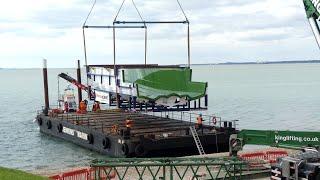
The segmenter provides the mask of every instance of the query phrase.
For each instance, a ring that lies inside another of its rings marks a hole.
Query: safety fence
[[[197,119],[197,118],[201,112],[176,111],[162,111],[158,112],[152,111],[126,111],[129,112],[144,115],[149,115],[156,116],[161,118],[165,118],[182,121],[187,122],[189,122],[190,126],[195,124]],[[89,125],[91,120],[95,120],[91,118],[89,117],[91,116],[87,116],[84,114],[90,113],[89,114],[93,112],[89,110],[85,113],[63,113],[63,110],[61,110],[61,107],[55,105],[51,105],[49,111],[49,116],[52,117],[56,117],[60,120],[71,121],[74,123],[85,125]],[[238,120],[222,120],[222,118],[213,114],[202,114],[203,123],[204,125],[213,126],[217,128],[223,127],[224,128],[232,128],[236,129],[238,124]],[[103,114],[103,112],[120,112],[123,110],[117,109],[108,109],[104,110],[100,110],[101,114]],[[37,115],[39,115],[44,111],[44,107],[42,107],[42,110],[37,110]],[[58,114],[65,114],[62,116],[58,116]]]
[[[51,176],[48,178],[55,180],[90,180],[94,178],[94,169],[90,168],[82,168],[84,169],[80,169],[72,171],[65,172],[61,174],[57,175]]]
[[[264,166],[266,164],[275,163],[277,159],[278,158],[288,156],[288,152],[284,150],[267,150],[265,151],[259,152],[255,152],[240,154],[239,157],[242,160],[248,162],[248,168],[260,168]]]
[[[124,180],[138,179],[169,180],[198,179],[241,179],[242,171],[242,166],[245,166],[245,162],[234,159],[202,158],[155,158],[149,159],[145,158],[141,159],[137,159],[109,159],[105,161],[95,161],[91,166],[95,171],[95,179],[103,179],[103,177],[107,177],[114,176],[115,179]]]
[[[150,159],[146,158],[136,158],[124,159],[120,158],[116,159],[100,160],[93,161],[90,168],[86,168],[65,172],[61,174],[49,177],[50,179],[59,180],[87,180],[116,179],[123,180],[140,179],[167,180],[200,179],[232,179],[236,180],[241,179],[244,170],[262,169],[260,168],[267,163],[274,163],[277,158],[287,156],[288,152],[281,150],[268,150],[263,152],[257,152],[247,153],[239,155],[239,159],[231,158],[154,158]]]
[[[48,179],[57,180],[94,180],[96,176],[96,169],[94,168],[84,168],[80,169],[71,171],[65,172],[64,173],[48,177],[50,178]],[[115,174],[111,174],[108,176],[107,176],[101,172],[100,176],[99,174],[100,179],[113,179],[115,176]]]

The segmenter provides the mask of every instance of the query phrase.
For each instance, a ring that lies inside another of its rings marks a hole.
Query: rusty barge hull
[[[168,116],[162,117],[135,112],[125,112],[103,111],[101,112],[89,112],[85,114],[67,113],[69,114],[60,114],[53,116],[47,116],[42,113],[37,116],[37,122],[42,133],[56,137],[70,142],[91,150],[113,157],[155,157],[174,156],[197,155],[198,151],[193,138],[190,132],[189,126],[195,126],[196,123],[179,120],[169,118]],[[206,153],[225,152],[229,150],[229,136],[237,131],[232,127],[232,123],[222,123],[225,127],[217,127],[204,125],[203,134],[200,129],[198,133],[203,147]],[[129,133],[125,127],[124,121],[128,116],[135,122]]]

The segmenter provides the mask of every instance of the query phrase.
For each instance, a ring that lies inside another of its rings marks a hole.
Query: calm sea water
[[[320,64],[279,64],[275,65],[232,65],[208,66],[193,66],[193,81],[207,81],[209,85],[209,114],[213,113],[227,120],[239,119],[239,127],[249,129],[260,129],[267,130],[271,129],[288,130],[307,130],[320,131]],[[0,166],[15,168],[34,172],[46,170],[57,170],[72,167],[88,165],[92,159],[104,157],[98,154],[64,141],[41,134],[37,126],[33,121],[37,112],[43,104],[42,69],[28,69],[26,70],[0,70]],[[57,85],[57,74],[63,71],[75,76],[75,70],[69,69],[49,69],[50,104],[54,104],[58,94]],[[66,86],[66,82],[60,81],[61,90]]]

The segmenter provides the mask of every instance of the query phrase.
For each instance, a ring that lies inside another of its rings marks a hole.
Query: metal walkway
[[[100,179],[104,177],[114,176],[113,178],[121,180],[141,179],[166,180],[173,180],[196,179],[223,179],[238,180],[242,178],[243,172],[244,162],[235,159],[227,158],[158,158],[154,158],[150,159],[146,158],[126,159],[111,159],[113,158],[102,161],[96,161],[91,164],[91,166],[95,171],[95,175],[94,179]]]

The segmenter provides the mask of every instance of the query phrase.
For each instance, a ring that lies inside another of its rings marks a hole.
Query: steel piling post
[[[190,52],[190,28],[189,23],[188,21],[187,30],[187,42],[188,56],[188,67],[190,68],[191,61]]]
[[[44,89],[45,105],[44,113],[47,117],[48,114],[49,106],[49,99],[48,84],[47,66],[47,60],[45,59],[43,59],[43,75]]]
[[[81,73],[80,60],[78,60],[77,63],[77,80],[81,85]],[[78,87],[78,95],[79,105],[82,100],[82,91],[80,87]]]

